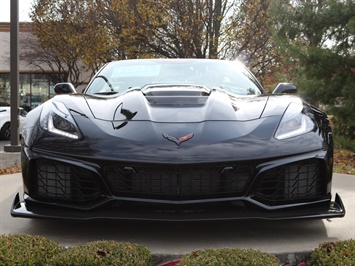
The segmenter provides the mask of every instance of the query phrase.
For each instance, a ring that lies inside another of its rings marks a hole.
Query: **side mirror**
[[[54,88],[55,93],[58,94],[64,94],[77,93],[77,92],[72,84],[70,83],[64,82],[66,83],[57,83]]]
[[[272,93],[273,94],[277,94],[288,93],[293,94],[297,92],[297,88],[294,84],[288,83],[279,83],[276,87]]]

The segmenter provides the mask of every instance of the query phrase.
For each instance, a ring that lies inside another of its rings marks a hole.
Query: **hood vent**
[[[133,90],[121,95],[100,97],[98,96],[85,96],[88,110],[84,113],[92,112],[93,118],[106,121],[123,121],[120,125],[124,122],[132,121],[150,121],[160,123],[199,123],[205,121],[246,121],[259,119],[263,113],[269,96],[233,96],[221,90],[217,89],[209,90],[202,86],[166,86],[145,87],[147,88],[140,90]],[[272,110],[267,112],[271,113]]]
[[[210,90],[203,86],[189,85],[156,85],[152,86],[148,86],[142,90],[148,102],[152,104],[171,105],[198,105],[205,104],[210,94]]]

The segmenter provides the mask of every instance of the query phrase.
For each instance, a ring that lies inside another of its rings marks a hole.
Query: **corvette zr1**
[[[70,83],[56,84],[55,90],[58,95],[28,113],[22,130],[22,170],[24,189],[23,196],[17,193],[11,211],[12,216],[21,217],[79,219],[104,219],[172,221],[225,220],[242,219],[281,219],[342,217],[346,214],[340,196],[331,194],[333,159],[333,147],[331,127],[326,114],[294,95],[296,88],[291,84],[279,84],[272,94],[266,94],[261,85],[246,67],[238,61],[199,59],[139,59],[113,62],[107,64],[96,74],[83,93],[77,93]]]

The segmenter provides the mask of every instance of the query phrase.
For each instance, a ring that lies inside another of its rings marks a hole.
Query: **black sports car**
[[[333,155],[332,133],[328,119],[324,113],[291,94],[297,90],[292,84],[279,84],[271,95],[266,94],[261,85],[246,67],[236,61],[197,59],[144,59],[109,62],[96,74],[83,93],[77,93],[70,83],[57,84],[55,88],[58,95],[30,112],[27,116],[23,129],[22,160],[24,191],[23,200],[17,193],[12,208],[11,215],[22,217],[82,219],[120,219],[178,221],[248,219],[268,219],[321,218],[341,217],[345,215],[344,205],[337,194],[332,202],[331,190]]]

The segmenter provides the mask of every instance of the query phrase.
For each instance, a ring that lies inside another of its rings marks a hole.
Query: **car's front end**
[[[219,88],[209,88],[203,85],[173,84],[154,84],[139,88],[132,88],[122,93],[75,94],[57,96],[29,113],[23,131],[22,157],[24,189],[23,200],[17,194],[11,212],[13,216],[22,217],[84,219],[122,219],[166,221],[230,220],[237,219],[281,219],[342,217],[346,213],[339,195],[332,197],[331,190],[333,159],[333,149],[331,129],[325,114],[294,96],[282,95],[237,95]],[[99,82],[108,83],[102,77]]]

